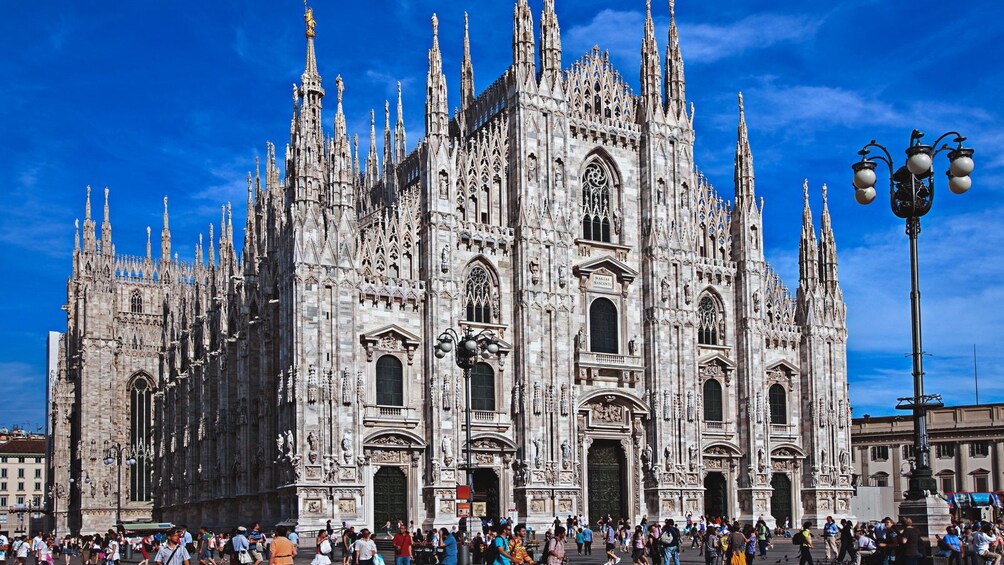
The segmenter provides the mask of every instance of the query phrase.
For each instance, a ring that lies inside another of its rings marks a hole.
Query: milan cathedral
[[[726,202],[693,163],[693,105],[686,102],[683,63],[673,11],[665,55],[660,57],[649,5],[641,45],[640,94],[635,95],[598,47],[563,69],[560,31],[553,0],[545,0],[537,40],[528,0],[516,1],[511,68],[478,94],[466,28],[458,112],[450,115],[435,15],[428,59],[424,139],[408,152],[399,95],[395,123],[386,104],[381,155],[373,115],[367,155],[347,133],[342,80],[336,77],[333,131],[324,128],[313,16],[307,11],[306,61],[284,152],[268,144],[262,164],[248,176],[245,232],[235,233],[229,203],[190,262],[173,253],[166,197],[159,253],[136,257],[115,254],[106,188],[101,229],[92,218],[90,190],[75,241],[66,304],[67,323],[51,393],[54,484],[75,484],[56,512],[60,531],[102,532],[114,523],[118,472],[122,472],[122,521],[147,519],[223,526],[255,519],[316,529],[328,521],[372,526],[399,519],[430,527],[457,524],[456,486],[465,482],[465,449],[473,449],[475,514],[509,515],[539,527],[568,514],[656,519],[708,514],[796,521],[849,516],[852,496],[845,312],[825,191],[818,240],[806,186],[797,291],[794,297],[764,258],[762,197],[758,200],[741,94],[734,171],[734,200]],[[491,330],[502,340],[501,350],[471,370],[469,398],[459,368],[432,355],[436,336],[449,326]],[[118,444],[129,459],[120,467],[103,461]],[[466,445],[465,411],[471,410],[471,446]]]

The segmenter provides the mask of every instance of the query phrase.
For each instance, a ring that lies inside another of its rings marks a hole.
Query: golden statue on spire
[[[312,8],[306,6],[306,1],[304,2],[306,10],[304,18],[306,26],[306,37],[311,38],[315,37],[315,30],[316,22],[313,16]]]

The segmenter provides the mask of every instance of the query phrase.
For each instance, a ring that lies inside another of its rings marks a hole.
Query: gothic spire
[[[546,79],[552,87],[560,82],[562,49],[561,44],[560,29],[554,6],[554,0],[544,0],[544,6],[541,18],[541,78]]]
[[[163,226],[161,238],[161,262],[169,262],[171,254],[171,236],[169,226],[168,199],[166,195],[163,200],[164,204],[163,221]]]
[[[755,206],[754,173],[753,160],[748,137],[748,132],[745,118],[742,92],[738,96],[739,115],[738,136],[735,157],[734,170],[736,210],[739,210],[741,206]]]
[[[475,96],[474,76],[470,47],[468,15],[465,11],[464,18],[464,51],[461,75],[461,107],[462,111],[467,109],[473,101]]]
[[[395,130],[395,144],[396,162],[400,163],[404,161],[406,154],[406,135],[403,114],[402,91],[400,81],[397,84],[397,118]]]
[[[390,105],[389,100],[385,100],[385,114],[384,137],[384,172],[385,176],[389,176],[394,160],[394,150],[392,140],[392,136],[390,124]]]
[[[340,143],[345,142],[347,133],[346,119],[343,108],[343,101],[344,85],[341,75],[336,76],[337,100],[337,107],[335,121],[335,136],[336,142]]]
[[[201,233],[200,233],[198,238],[198,242],[195,249],[195,266],[198,267],[203,265],[203,237]]]
[[[146,262],[149,263],[152,261],[152,254],[151,235],[152,231],[150,226],[147,226],[146,231],[147,236],[146,247]]]
[[[685,92],[684,66],[675,17],[675,0],[669,0],[670,20],[669,37],[666,52],[665,86],[667,107],[678,116],[684,113],[686,97]]]
[[[305,35],[307,42],[305,68],[301,78],[300,96],[301,102],[300,112],[301,128],[301,136],[309,136],[309,141],[315,145],[315,150],[319,151],[323,138],[321,119],[321,100],[324,95],[324,90],[321,85],[321,77],[318,73],[314,45],[315,29],[316,23],[313,17],[313,10],[307,6],[304,17],[306,29]]]
[[[216,255],[214,237],[214,226],[211,221],[209,224],[209,264],[210,268],[215,267],[216,262],[215,255]]]
[[[808,183],[807,178],[803,184],[803,196],[804,200],[802,222],[802,230],[799,251],[799,286],[806,290],[812,288],[817,281],[818,270],[817,253],[818,253],[812,214],[809,205]]]
[[[828,292],[838,291],[837,258],[835,239],[832,228],[827,199],[827,187],[824,183],[822,190],[823,206],[821,220],[821,226],[819,252],[820,280]]]
[[[448,135],[448,110],[446,81],[442,68],[442,55],[440,51],[438,39],[438,18],[434,13],[432,17],[433,43],[428,55],[429,68],[427,78],[426,125],[427,136]]]
[[[370,143],[366,166],[367,187],[371,187],[377,184],[379,176],[379,160],[376,147],[375,110],[371,109]]]
[[[359,135],[355,133],[353,143],[353,167],[352,171],[353,183],[357,182],[360,177],[359,145]]]
[[[79,219],[75,219],[74,225],[75,229],[74,236],[74,252],[80,252],[80,224]]]
[[[518,0],[514,10],[513,53],[513,66],[518,80],[523,81],[535,75],[535,45],[532,18],[532,13],[528,4],[527,0]]]
[[[249,265],[253,265],[256,259],[256,242],[255,215],[253,193],[253,183],[250,171],[247,176],[247,211],[243,252],[245,259]]]
[[[84,239],[84,251],[94,251],[96,248],[96,242],[95,225],[92,219],[91,208],[91,186],[87,184],[86,191],[85,218],[83,225]]]
[[[109,205],[109,189],[105,186],[104,195],[103,222],[102,225],[102,250],[104,254],[112,254],[112,232],[110,220]]]
[[[657,42],[651,8],[651,0],[646,0],[646,15],[644,36],[641,53],[641,74],[640,78],[641,88],[641,96],[645,109],[650,116],[662,107],[662,92],[660,83],[662,74]]]

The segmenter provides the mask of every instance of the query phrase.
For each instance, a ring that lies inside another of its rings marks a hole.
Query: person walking
[[[310,565],[331,565],[330,555],[333,549],[329,539],[328,534],[326,529],[322,529],[318,534],[315,546],[315,556]]]
[[[767,555],[767,551],[771,537],[770,529],[762,518],[757,521],[756,528],[756,536],[760,557],[764,559]]]
[[[729,527],[728,543],[728,547],[725,565],[745,565],[745,550],[747,542],[747,537],[742,533],[740,525],[737,521]]]
[[[920,535],[917,529],[913,527],[912,519],[908,517],[904,517],[901,521],[903,528],[899,535],[899,550],[897,554],[897,565],[918,565],[922,555],[920,549]]]
[[[607,558],[606,565],[618,565],[622,559],[616,556],[617,532],[609,519],[606,522],[605,539],[606,543],[605,545]]]
[[[269,562],[269,565],[293,565],[293,561],[297,554],[297,547],[287,538],[289,529],[285,526],[278,526],[275,531],[275,535],[271,542]]]
[[[583,545],[583,550],[585,555],[591,555],[591,552],[593,540],[593,532],[588,522],[584,522],[584,526],[582,527]]]
[[[659,540],[663,546],[662,555],[662,561],[663,565],[680,565],[679,554],[680,549],[681,535],[679,530],[672,519],[667,519],[664,526]]]
[[[446,530],[446,528],[440,528],[440,545],[443,557],[439,565],[457,565],[458,548],[456,535]]]
[[[832,562],[838,553],[837,542],[838,528],[832,516],[826,516],[823,528],[823,538],[825,553],[825,561]]]
[[[855,561],[855,542],[852,524],[850,520],[842,519],[839,534],[839,550],[835,560],[843,564],[845,557]]]
[[[392,541],[394,549],[395,559],[395,565],[411,565],[413,554],[412,549],[413,541],[411,535],[402,521],[398,528],[398,533],[394,536]]]
[[[546,554],[543,555],[546,565],[564,565],[566,561],[565,543],[566,535],[566,529],[560,526],[555,529],[553,538],[550,544],[545,548]]]
[[[154,565],[189,565],[190,559],[190,555],[181,542],[181,531],[176,528],[172,528],[167,531],[166,542],[160,548],[154,560]]]
[[[370,537],[370,532],[368,528],[363,528],[360,533],[360,538],[355,541],[353,546],[353,550],[355,558],[356,565],[373,565],[373,558],[378,552],[374,541]]]
[[[502,520],[497,527],[497,534],[492,543],[494,547],[492,551],[496,556],[493,562],[496,565],[511,565],[512,561],[511,545],[510,541],[511,527]]]
[[[799,544],[800,548],[800,552],[799,565],[814,565],[811,551],[813,548],[812,536],[810,530],[812,523],[806,520],[803,524],[802,531],[796,535],[800,536]]]

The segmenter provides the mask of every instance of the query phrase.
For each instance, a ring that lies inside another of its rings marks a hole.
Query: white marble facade
[[[486,89],[476,94],[469,48],[465,50],[459,111],[450,116],[435,17],[429,60],[424,139],[407,152],[400,102],[394,125],[387,105],[381,156],[374,123],[368,156],[349,137],[341,104],[344,86],[338,77],[333,132],[322,127],[322,86],[309,27],[306,65],[284,154],[269,144],[264,162],[248,179],[248,217],[243,236],[233,230],[230,205],[191,263],[172,255],[166,198],[160,257],[115,255],[107,199],[100,234],[88,208],[74,253],[60,371],[53,393],[54,481],[91,480],[70,495],[69,527],[87,532],[107,528],[114,518],[114,469],[100,463],[105,439],[137,447],[149,463],[145,470],[125,469],[125,519],[152,517],[191,525],[294,521],[307,530],[327,521],[372,524],[403,503],[408,519],[427,526],[456,524],[454,489],[464,478],[463,378],[450,359],[435,360],[432,341],[443,329],[467,325],[496,331],[505,347],[487,368],[472,426],[475,463],[495,486],[493,506],[540,526],[560,515],[614,510],[635,520],[716,511],[747,519],[780,512],[797,520],[849,514],[850,482],[845,310],[837,277],[836,251],[824,200],[818,243],[806,189],[798,290],[794,298],[764,258],[762,200],[757,197],[741,96],[733,202],[726,202],[693,163],[693,107],[687,104],[675,19],[661,58],[650,14],[642,38],[641,94],[636,96],[598,48],[562,69],[560,32],[552,0],[546,0],[537,37],[527,0],[519,0],[514,11],[513,65]],[[377,387],[377,365],[401,376],[397,386]],[[136,430],[146,394],[153,398],[147,429]]]

